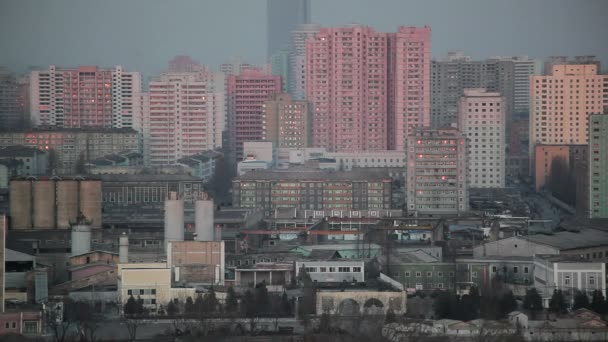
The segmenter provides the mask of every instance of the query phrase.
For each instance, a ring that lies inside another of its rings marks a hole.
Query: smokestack
[[[71,254],[72,256],[85,254],[91,252],[91,222],[85,218],[81,211],[77,218],[75,223],[72,224],[71,231]]]
[[[214,236],[214,204],[212,199],[209,199],[206,193],[203,193],[200,197],[195,203],[195,241],[215,241]]]
[[[165,251],[167,250],[167,241],[184,241],[184,204],[183,199],[179,199],[177,192],[170,192],[167,199],[165,201],[164,237],[165,241],[164,240]]]
[[[121,236],[119,238],[119,262],[122,263],[128,263],[129,243],[129,239],[127,235],[123,232]]]

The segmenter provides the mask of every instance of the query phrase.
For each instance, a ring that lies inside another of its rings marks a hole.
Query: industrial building
[[[262,208],[265,212],[268,217],[274,209],[280,208],[353,210],[360,210],[391,209],[391,202],[392,180],[386,172],[361,169],[357,169],[347,172],[320,170],[278,171],[258,170],[239,176],[233,180],[233,206],[240,207]]]
[[[38,177],[30,177],[26,179],[15,179],[10,182],[10,225],[13,230],[40,230],[69,229],[71,223],[75,221],[80,212],[91,222],[91,228],[101,228],[102,224],[101,203],[101,181],[95,178],[71,177]]]
[[[203,190],[203,180],[197,177],[181,174],[166,174],[162,175],[152,174],[117,175],[101,175],[103,193],[102,197],[103,209],[103,221],[105,226],[126,227],[144,227],[160,229],[163,225],[164,209],[164,203],[169,192],[176,192],[183,199],[186,212],[186,221],[194,224],[194,201]]]

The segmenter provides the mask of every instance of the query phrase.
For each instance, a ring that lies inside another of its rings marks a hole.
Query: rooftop
[[[57,132],[90,133],[122,133],[137,134],[137,131],[131,128],[112,128],[90,127],[68,128],[49,126],[47,127],[42,127],[26,129],[8,130],[0,130],[0,134],[3,133],[40,133],[51,132],[55,133]]]
[[[7,157],[32,157],[38,154],[47,153],[36,148],[19,145],[14,145],[12,146],[0,147],[0,158]]]
[[[236,181],[257,180],[291,180],[314,181],[387,181],[391,178],[386,170],[370,170],[361,168],[350,171],[318,170],[298,170],[298,172],[293,172],[293,170],[253,170],[235,179]]]
[[[117,181],[128,182],[140,182],[163,181],[201,181],[201,179],[196,177],[184,174],[138,174],[134,175],[124,174],[104,174],[100,176],[101,180],[105,182]]]
[[[571,231],[558,232],[552,235],[546,235],[540,234],[521,237],[521,239],[527,240],[531,242],[551,246],[563,250],[594,247],[597,246],[604,246],[608,245],[608,232],[592,229],[584,229],[579,232],[569,232]]]

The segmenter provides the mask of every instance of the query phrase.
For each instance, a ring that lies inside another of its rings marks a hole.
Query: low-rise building
[[[47,174],[49,170],[49,154],[47,151],[32,147],[18,145],[14,146],[6,146],[0,148],[0,160],[17,160],[22,166],[21,172],[16,175],[19,176],[38,176]]]
[[[576,232],[567,231],[557,232],[552,235],[546,235],[542,234],[523,236],[516,236],[496,241],[488,242],[473,248],[473,257],[478,258],[486,256],[523,256],[530,257],[541,254],[556,255],[571,255],[594,261],[603,261],[608,260],[608,232],[592,229],[582,229]]]
[[[392,180],[386,172],[356,169],[349,172],[342,172],[322,170],[281,171],[254,171],[238,177],[233,181],[233,205],[239,207],[250,207],[263,209],[266,215],[271,215],[272,211],[278,208],[317,209],[356,210],[391,209],[391,201]]]
[[[216,166],[217,161],[221,158],[223,158],[223,154],[221,152],[213,150],[208,150],[196,155],[185,157],[178,160],[177,164],[185,167],[190,175],[196,177],[201,178],[203,182],[209,182],[215,174]]]
[[[47,151],[50,167],[49,171],[58,174],[75,174],[79,159],[87,162],[106,155],[126,151],[139,151],[139,143],[138,134],[135,130],[128,128],[53,128],[6,132],[0,132],[0,146],[22,145]]]
[[[294,267],[293,263],[268,263],[264,262],[244,267],[239,267],[235,269],[235,285],[240,286],[246,286],[251,284],[255,285],[264,282],[268,286],[284,286],[291,283],[294,272]]]
[[[313,282],[320,283],[340,283],[344,282],[361,283],[365,281],[364,275],[365,267],[363,261],[336,260],[318,261],[310,260],[312,261],[297,261],[295,264],[296,277],[299,277],[303,270],[308,274]]]
[[[539,292],[543,298],[543,303],[546,308],[553,294],[554,290],[561,290],[566,298],[567,302],[572,302],[577,291],[587,294],[591,299],[592,293],[596,290],[600,291],[606,296],[606,262],[591,261],[584,259],[579,256],[545,255],[536,255],[534,258],[534,286]]]
[[[9,334],[9,333],[20,334],[26,336],[34,336],[42,334],[43,322],[43,315],[42,311],[30,311],[12,310],[6,312],[0,313],[0,335]]]
[[[174,284],[186,286],[190,286],[194,284],[200,284],[223,285],[224,281],[225,263],[224,241],[169,241],[167,244],[167,262],[173,273]]]

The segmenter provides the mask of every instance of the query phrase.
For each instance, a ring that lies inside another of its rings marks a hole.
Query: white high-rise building
[[[305,83],[306,75],[306,71],[305,67],[306,63],[306,40],[314,36],[314,34],[320,30],[320,26],[316,24],[302,24],[295,30],[291,32],[290,71],[290,79],[289,90],[294,100],[304,100],[305,98],[306,87]]]
[[[142,116],[138,124],[142,126],[143,136],[144,156],[146,165],[155,166],[175,164],[178,159],[222,146],[222,132],[225,127],[226,110],[225,103],[225,77],[224,73],[199,72],[195,73],[165,73],[150,81],[148,93],[140,94],[140,105]]]
[[[472,188],[505,188],[505,146],[506,142],[505,133],[506,124],[505,99],[497,92],[488,92],[484,89],[464,89],[464,95],[459,99],[458,130],[467,137],[468,145],[468,186]]]
[[[30,97],[31,125],[36,126],[54,126],[70,128],[95,127],[100,128],[132,128],[133,122],[136,94],[141,93],[141,75],[137,72],[127,72],[120,65],[110,69],[99,68],[94,66],[82,66],[75,68],[60,68],[52,65],[46,70],[32,71],[30,77]]]

